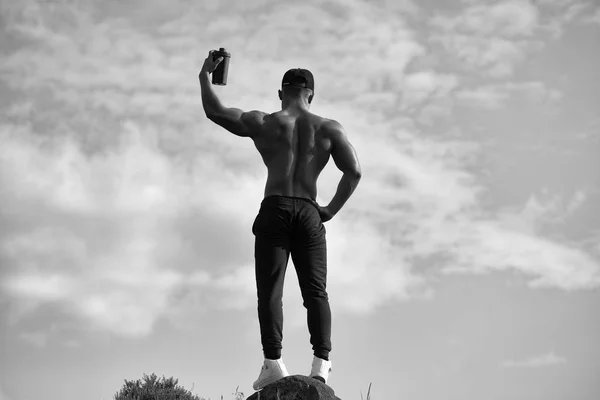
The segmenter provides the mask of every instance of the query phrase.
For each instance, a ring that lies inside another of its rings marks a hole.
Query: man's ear
[[[278,90],[278,95],[280,100],[282,100],[282,91],[280,90]]]
[[[308,103],[311,104],[312,100],[313,100],[314,94],[311,94],[308,99]]]

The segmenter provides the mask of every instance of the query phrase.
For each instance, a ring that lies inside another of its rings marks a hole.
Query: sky
[[[202,110],[198,73],[209,50],[224,47],[232,54],[227,85],[215,89],[224,106],[273,112],[282,106],[276,94],[286,69],[310,68],[316,80],[312,112],[341,122],[360,159],[363,177],[353,196],[334,219],[326,223],[328,246],[328,288],[333,317],[330,385],[341,399],[359,399],[371,385],[371,399],[466,400],[594,400],[600,398],[600,119],[600,4],[595,0],[390,0],[224,1],[159,0],[0,0],[0,400],[52,400],[111,399],[124,383],[147,374],[178,378],[180,385],[207,399],[233,398],[236,387],[248,397],[263,362],[256,308],[252,226],[263,197],[266,169],[250,139],[237,137],[209,121]],[[312,352],[295,271],[290,259],[285,287],[283,359],[291,374],[309,374]],[[319,179],[317,202],[325,206],[332,198],[342,173],[330,162]]]

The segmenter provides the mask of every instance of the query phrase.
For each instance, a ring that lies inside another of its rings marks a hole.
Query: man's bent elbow
[[[211,111],[207,111],[209,112],[205,112],[207,118],[211,121],[216,124],[218,124],[220,119],[218,113]]]
[[[205,109],[205,114],[208,119],[212,121],[214,118],[216,114],[214,111]]]
[[[359,182],[362,176],[362,172],[359,170],[349,170],[351,171],[346,171],[344,174],[348,176],[351,179]]]

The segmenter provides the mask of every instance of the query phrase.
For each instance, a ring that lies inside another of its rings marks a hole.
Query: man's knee
[[[324,290],[319,290],[312,289],[308,290],[303,290],[302,292],[302,296],[306,307],[307,302],[308,303],[312,303],[324,301],[328,301],[328,295],[326,291]]]

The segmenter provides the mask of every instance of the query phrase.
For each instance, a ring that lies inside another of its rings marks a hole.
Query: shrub
[[[171,377],[167,379],[163,376],[161,380],[154,374],[149,376],[144,374],[142,380],[130,381],[125,380],[125,384],[115,395],[115,400],[207,400],[193,394],[189,391],[178,385],[178,380]]]

